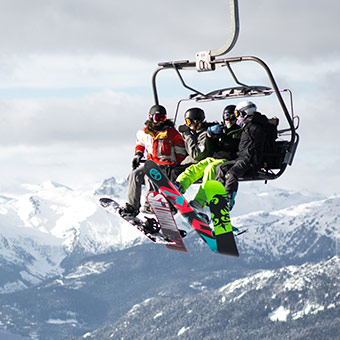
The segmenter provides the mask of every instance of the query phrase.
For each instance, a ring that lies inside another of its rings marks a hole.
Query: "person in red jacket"
[[[138,216],[140,209],[140,201],[142,190],[142,185],[146,183],[146,191],[158,191],[145,175],[144,166],[140,164],[145,152],[148,160],[149,158],[159,165],[165,173],[169,174],[171,169],[182,162],[186,155],[184,141],[180,133],[175,129],[174,124],[171,120],[167,119],[167,113],[165,108],[160,105],[153,105],[150,109],[148,119],[145,123],[144,129],[137,132],[137,143],[135,149],[135,155],[132,161],[132,167],[133,169],[129,175],[128,182],[128,201],[124,207],[120,209],[121,216]],[[148,212],[149,208],[146,203],[143,209],[144,212]]]

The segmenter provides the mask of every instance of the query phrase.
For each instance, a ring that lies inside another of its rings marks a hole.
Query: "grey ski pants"
[[[141,205],[140,200],[141,199],[142,187],[145,183],[146,195],[151,191],[158,191],[154,184],[149,180],[145,173],[144,169],[144,165],[142,165],[137,168],[131,171],[128,178],[128,203],[134,207],[135,209],[139,210]]]

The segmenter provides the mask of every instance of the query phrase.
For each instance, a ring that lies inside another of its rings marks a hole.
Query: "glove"
[[[186,133],[190,133],[190,129],[187,125],[183,124],[184,125],[180,125],[178,128],[178,131],[185,134]]]
[[[215,125],[208,127],[207,131],[208,135],[212,136],[214,135],[218,135],[222,133],[222,126],[220,125]]]
[[[132,161],[132,168],[133,170],[137,168],[139,166],[140,162],[140,161],[143,156],[141,153],[136,153]]]

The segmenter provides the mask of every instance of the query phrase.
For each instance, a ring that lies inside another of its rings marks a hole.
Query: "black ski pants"
[[[216,175],[215,179],[223,184],[226,190],[228,198],[230,198],[236,194],[238,189],[238,181],[239,177],[241,177],[246,173],[252,168],[251,164],[249,160],[241,159],[236,159],[219,165],[216,169]]]

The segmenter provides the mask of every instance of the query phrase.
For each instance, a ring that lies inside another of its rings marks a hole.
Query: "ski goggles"
[[[166,120],[167,119],[167,115],[164,113],[157,113],[153,115],[152,118],[154,122],[162,122]]]
[[[192,124],[192,120],[188,118],[186,118],[185,121],[187,126],[190,126]]]
[[[238,118],[240,116],[242,116],[242,111],[238,110],[235,110],[234,113],[235,117]]]
[[[235,114],[233,113],[225,113],[223,116],[223,118],[224,122],[229,121],[231,122],[236,120],[237,118]]]

